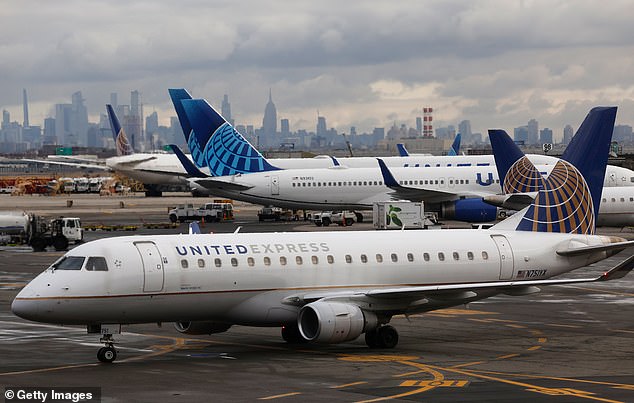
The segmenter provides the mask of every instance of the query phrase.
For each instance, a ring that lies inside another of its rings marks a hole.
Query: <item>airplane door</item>
[[[499,252],[500,260],[500,280],[509,280],[513,278],[514,265],[513,252],[508,241],[505,236],[501,235],[492,235],[491,237],[494,241]]]
[[[452,177],[449,177],[448,180],[448,187],[450,188],[454,188],[456,180]]]
[[[271,183],[270,181],[271,187],[271,195],[279,195],[279,176],[277,175],[271,175]]]
[[[164,278],[164,269],[161,255],[156,245],[152,242],[135,242],[135,245],[141,256],[143,264],[144,281],[143,292],[157,292],[163,290]]]

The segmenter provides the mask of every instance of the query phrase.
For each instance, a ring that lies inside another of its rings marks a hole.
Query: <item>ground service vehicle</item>
[[[313,221],[316,226],[328,226],[333,223],[343,226],[343,225],[348,226],[353,225],[357,220],[357,213],[350,211],[324,211],[320,212],[312,213]]]
[[[83,232],[80,219],[75,217],[63,217],[51,219],[27,213],[9,213],[0,214],[0,233],[11,237],[11,242],[21,243],[25,243],[31,246],[34,251],[44,251],[48,246],[52,246],[58,251],[66,250],[70,242],[79,243],[83,241]]]
[[[375,202],[373,205],[373,224],[375,229],[418,229],[427,228],[438,224],[436,217],[433,213],[425,213],[424,202],[396,201],[390,201],[388,202]]]
[[[168,211],[170,222],[183,222],[188,221],[203,220],[207,222],[217,222],[227,220],[233,220],[233,204],[226,202],[213,202],[211,203],[207,203],[197,208],[192,204],[182,204]]]

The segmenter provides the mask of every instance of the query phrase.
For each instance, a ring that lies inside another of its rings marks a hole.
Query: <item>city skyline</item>
[[[31,122],[42,122],[50,113],[51,105],[66,102],[67,95],[81,90],[92,119],[111,93],[139,89],[148,110],[156,110],[163,126],[172,114],[167,87],[186,87],[194,96],[206,98],[217,107],[224,94],[231,94],[233,119],[258,126],[270,87],[281,118],[289,119],[293,130],[312,128],[317,109],[328,118],[328,125],[346,133],[352,125],[360,132],[369,132],[374,127],[389,127],[388,122],[406,122],[412,127],[421,107],[434,106],[436,124],[443,126],[470,119],[472,131],[484,133],[491,126],[509,129],[532,118],[553,129],[557,138],[565,124],[577,125],[593,105],[618,105],[618,122],[628,124],[634,120],[633,39],[630,34],[634,11],[630,2],[562,1],[427,1],[390,4],[372,1],[352,4],[300,2],[241,3],[169,2],[83,2],[64,0],[55,3],[9,0],[3,4],[2,61],[0,65],[0,107],[19,117],[22,87],[29,91]]]

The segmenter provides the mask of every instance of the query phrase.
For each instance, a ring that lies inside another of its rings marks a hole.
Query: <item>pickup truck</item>
[[[341,226],[351,226],[357,221],[357,217],[355,213],[351,211],[324,211],[312,214],[313,220],[316,226],[328,226],[332,223],[337,224]]]
[[[196,209],[193,204],[182,204],[168,211],[170,222],[180,222],[202,220],[209,222],[229,220],[233,220],[233,205],[230,203],[208,203]]]

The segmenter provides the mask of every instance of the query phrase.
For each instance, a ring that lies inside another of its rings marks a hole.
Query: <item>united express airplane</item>
[[[525,295],[539,291],[539,286],[609,280],[622,277],[634,268],[633,256],[599,277],[578,279],[550,279],[556,276],[601,260],[633,245],[620,238],[594,235],[596,211],[601,199],[601,191],[616,108],[596,108],[591,113],[594,136],[584,139],[579,148],[583,153],[558,162],[534,204],[488,230],[429,230],[390,232],[340,232],[197,234],[117,237],[89,242],[71,250],[23,288],[12,303],[12,311],[21,318],[53,324],[86,325],[89,333],[101,333],[104,345],[96,355],[101,362],[112,362],[116,357],[113,336],[125,324],[174,321],[177,331],[188,334],[210,334],[226,331],[233,325],[282,327],[282,338],[289,342],[339,343],[353,340],[364,333],[367,346],[374,348],[394,348],[398,342],[398,332],[388,324],[394,315],[419,313],[463,304],[500,294]]]

